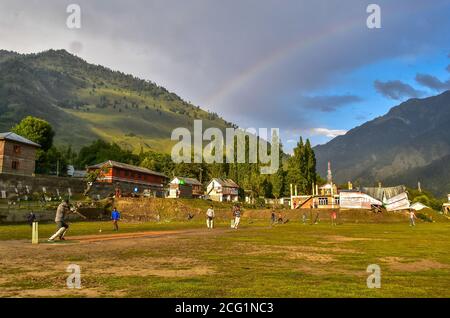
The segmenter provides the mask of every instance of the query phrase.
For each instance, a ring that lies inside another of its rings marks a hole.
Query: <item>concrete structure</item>
[[[372,188],[364,188],[360,190],[353,190],[352,184],[349,182],[349,190],[341,190],[337,189],[336,185],[332,183],[328,183],[323,186],[319,187],[317,185],[313,186],[313,195],[298,195],[295,188],[295,195],[291,187],[291,209],[334,209],[338,208],[347,209],[372,209],[378,207],[384,206],[387,211],[396,211],[410,209],[410,203],[408,199],[408,195],[404,186],[391,187],[387,188],[380,187]]]
[[[410,205],[405,187],[401,186],[384,188],[380,186],[375,188],[366,188],[354,190],[353,185],[349,180],[348,185],[348,190],[339,190],[333,182],[333,178],[330,161],[328,163],[327,182],[324,186],[312,185],[312,195],[298,195],[296,184],[294,192],[292,183],[290,186],[291,202],[291,209],[335,209],[339,208],[348,209],[370,209],[384,206],[387,211],[395,211],[409,209]]]
[[[239,199],[239,186],[233,180],[229,179],[214,178],[210,182],[207,187],[206,193],[213,201],[226,202],[237,202]]]
[[[66,177],[46,176],[40,175],[34,176],[23,176],[7,174],[0,174],[0,199],[4,199],[14,201],[19,198],[23,201],[26,201],[26,197],[31,198],[32,196],[35,200],[47,197],[55,197],[60,196],[64,198],[73,196],[83,194],[87,183],[82,179],[77,179]]]
[[[114,185],[114,191],[119,191],[122,193],[131,189],[133,192],[142,193],[145,191],[152,191],[158,196],[165,196],[165,191],[164,187],[168,177],[162,173],[156,172],[145,168],[109,160],[99,164],[88,167],[88,173],[97,170],[105,170],[100,175],[96,182],[101,183]]]
[[[40,146],[40,145],[29,140],[12,132],[5,133],[0,133],[0,174],[10,174],[26,176],[32,176],[35,172],[36,151]]]
[[[322,209],[330,209],[339,208],[339,196],[337,187],[333,184],[331,180],[331,175],[330,164],[329,169],[328,178],[331,182],[326,184],[320,187],[317,185],[312,185],[312,195],[298,195],[297,189],[297,185],[295,185],[295,191],[293,191],[293,185],[290,186],[291,198],[291,209],[311,209],[315,208]]]
[[[78,178],[82,178],[86,177],[87,173],[85,170],[76,170],[74,166],[72,165],[68,165],[67,168],[67,175],[71,177]]]
[[[339,193],[337,187],[333,182],[332,172],[331,168],[331,164],[329,161],[328,163],[327,180],[326,184],[320,187],[313,187],[313,192],[312,207],[319,208],[323,208],[327,209],[332,208],[332,209],[340,207],[340,200]]]
[[[169,186],[169,198],[200,198],[203,194],[202,184],[197,179],[193,178],[180,177],[176,177],[170,181]]]

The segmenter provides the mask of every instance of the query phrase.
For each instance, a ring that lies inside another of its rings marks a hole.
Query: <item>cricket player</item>
[[[410,226],[413,226],[414,228],[415,224],[415,219],[417,218],[413,209],[410,209],[409,216],[410,222]]]
[[[208,229],[213,229],[214,225],[215,212],[214,212],[212,204],[207,211],[206,213],[207,217],[207,225]]]
[[[55,222],[57,225],[57,230],[55,234],[48,239],[49,242],[53,242],[58,236],[60,240],[65,240],[64,236],[69,226],[65,221],[66,214],[70,213],[71,212],[69,202],[68,200],[64,200],[58,207],[56,213]]]
[[[119,229],[118,222],[120,219],[120,213],[115,206],[112,212],[111,217],[111,218],[113,222],[114,230],[114,231],[118,231]]]
[[[238,228],[240,222],[241,214],[240,206],[238,205],[236,205],[236,207],[234,211],[234,215],[235,219],[234,226],[235,229],[239,229]]]
[[[337,215],[336,211],[332,211],[331,216],[331,224],[332,226],[336,226]]]

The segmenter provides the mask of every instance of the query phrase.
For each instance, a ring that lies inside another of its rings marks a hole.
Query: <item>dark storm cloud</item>
[[[311,97],[307,96],[303,96],[300,101],[299,104],[304,107],[313,110],[317,110],[323,112],[335,112],[338,108],[342,107],[358,102],[362,101],[361,97],[353,95],[335,95],[333,96],[315,96]]]
[[[377,0],[382,9],[382,29],[370,31],[366,26],[368,0],[285,0],[281,3],[277,0],[185,0],[137,0],[133,1],[115,0],[42,0],[38,1],[20,0],[0,0],[0,36],[3,48],[27,52],[34,52],[52,48],[66,48],[92,63],[104,65],[153,81],[168,88],[187,100],[218,113],[227,119],[243,126],[299,128],[317,124],[305,114],[314,106],[323,111],[331,112],[351,101],[341,97],[310,100],[304,104],[298,103],[298,96],[312,96],[338,84],[340,76],[374,63],[387,59],[421,54],[424,48],[434,48],[448,42],[449,19],[444,9],[449,0],[436,0],[431,3],[423,0]],[[82,8],[82,29],[70,31],[65,25],[66,5],[77,2]]]
[[[378,80],[374,82],[374,86],[377,92],[386,97],[392,99],[397,100],[401,100],[407,98],[411,98],[423,96],[423,92],[414,88],[410,85],[397,80],[382,82]]]
[[[441,91],[445,90],[450,89],[450,79],[445,82],[442,81],[436,77],[428,74],[417,74],[415,79],[417,83],[421,84],[421,85],[436,91]]]

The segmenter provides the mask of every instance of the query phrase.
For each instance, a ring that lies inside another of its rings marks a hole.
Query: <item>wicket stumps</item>
[[[38,244],[39,237],[38,234],[38,222],[33,222],[32,225],[32,244]]]

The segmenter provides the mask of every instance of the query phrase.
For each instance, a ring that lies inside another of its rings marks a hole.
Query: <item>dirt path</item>
[[[102,235],[101,234],[97,235],[73,236],[68,236],[67,239],[68,241],[87,242],[95,242],[113,240],[127,239],[140,238],[149,238],[158,237],[177,234],[184,234],[188,233],[193,230],[187,230],[183,231],[150,231],[140,232],[122,233]]]
[[[155,231],[133,232],[126,233],[108,234],[103,235],[101,234],[95,235],[73,236],[68,236],[67,239],[69,242],[73,241],[81,243],[97,242],[113,240],[131,239],[144,238],[154,238],[174,236],[183,235],[191,235],[208,234],[206,233],[215,234],[221,234],[225,232],[230,231],[229,229],[214,229],[213,231],[209,231],[202,228],[202,229],[173,230],[161,231]]]

